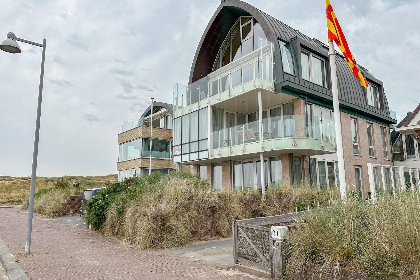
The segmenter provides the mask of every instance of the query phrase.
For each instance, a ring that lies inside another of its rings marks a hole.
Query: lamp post
[[[152,96],[151,101],[151,105],[150,122],[150,129],[151,127],[150,136],[150,146],[149,163],[149,175],[151,175],[152,163],[152,141],[153,125],[152,126],[153,120],[153,105],[154,99]]]
[[[30,191],[28,213],[27,230],[26,235],[25,250],[25,254],[30,254],[31,237],[32,227],[33,212],[34,200],[35,186],[36,180],[37,158],[38,154],[39,134],[40,126],[41,108],[42,98],[43,82],[44,72],[45,56],[46,46],[46,38],[43,39],[43,44],[33,42],[16,37],[14,33],[10,32],[7,35],[7,39],[3,41],[0,45],[0,49],[6,52],[13,53],[21,53],[21,49],[16,41],[18,41],[36,46],[42,48],[42,57],[39,90],[37,113],[35,134],[33,155],[32,168]]]

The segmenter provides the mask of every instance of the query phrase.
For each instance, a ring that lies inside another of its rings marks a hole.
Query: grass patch
[[[141,249],[152,248],[167,248],[183,246],[195,240],[201,240],[216,237],[229,237],[232,233],[232,224],[233,220],[281,214],[295,211],[298,205],[300,209],[309,208],[319,205],[330,205],[330,199],[339,199],[339,190],[320,190],[316,188],[304,187],[299,188],[285,187],[271,188],[266,194],[264,200],[258,191],[237,192],[213,191],[206,180],[202,180],[199,176],[183,172],[173,172],[166,176],[162,176],[156,172],[150,176],[139,178],[133,178],[121,183],[116,183],[101,192],[87,204],[88,221],[94,228],[106,235],[112,235],[128,243],[135,245]]]
[[[407,193],[401,193],[397,198],[387,195],[380,197],[375,204],[357,199],[353,197],[348,199],[347,203],[343,204],[338,201],[332,203],[331,207],[314,210],[307,214],[294,232],[290,235],[291,249],[291,257],[288,268],[291,279],[305,276],[308,268],[313,269],[319,273],[334,267],[362,272],[379,279],[391,278],[396,276],[405,279],[419,279],[420,275],[420,230],[420,199],[419,194]]]

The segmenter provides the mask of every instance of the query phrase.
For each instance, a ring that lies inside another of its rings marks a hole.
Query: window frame
[[[367,122],[367,131],[368,141],[369,157],[373,158],[375,157],[374,140],[374,136],[373,138],[374,132],[373,123]],[[372,139],[369,139],[369,127],[370,129],[370,138]],[[371,144],[370,146],[369,142],[370,140]],[[371,152],[372,150],[372,154]]]
[[[387,135],[388,135],[386,127],[382,126],[380,127],[381,133],[382,142],[383,150],[383,156],[385,160],[388,160],[389,158],[388,147],[388,143],[387,139],[388,139]]]
[[[309,64],[308,62],[309,68],[309,81],[307,82],[310,82],[317,85],[322,87],[327,88],[327,80],[326,63],[326,59],[307,50],[303,48],[301,49],[301,53],[305,53],[309,58]],[[319,59],[324,62],[324,76],[323,85],[320,85],[316,83],[313,81],[312,64],[312,57]],[[302,63],[300,63],[300,67],[302,68]],[[305,80],[301,74],[303,80],[307,81],[306,79]]]
[[[378,109],[381,109],[380,94],[380,87],[377,85],[371,82],[369,82],[369,85],[367,89],[366,87],[366,97],[368,105]],[[376,94],[377,102],[378,106],[376,107],[375,105],[373,92],[369,91],[372,87],[376,88]]]
[[[355,124],[355,131],[356,137],[353,136],[353,129],[352,132],[352,136],[351,134],[352,139],[353,151],[353,155],[360,155],[359,137],[359,129],[358,122],[356,118],[350,118],[352,123],[353,120]],[[355,144],[357,147],[357,153],[354,152],[354,148]],[[357,142],[354,142],[354,139],[355,137]]]

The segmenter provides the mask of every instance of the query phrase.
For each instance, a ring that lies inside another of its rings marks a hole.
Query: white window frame
[[[354,153],[354,149],[352,145],[352,149],[353,151],[353,155],[360,155],[360,147],[358,141],[359,143],[359,129],[358,120],[355,118],[351,118],[351,123],[354,119],[355,123],[356,137],[356,141],[358,142],[353,142],[354,140],[353,133],[351,136],[352,140],[352,144],[353,145],[357,145],[358,153]]]
[[[325,59],[319,56],[312,53],[312,52],[305,50],[307,49],[303,49],[302,48],[301,53],[304,53],[309,56],[309,82],[313,83],[319,86],[326,88],[327,86],[326,78],[327,74],[326,69],[326,63]],[[312,57],[314,57],[323,61],[324,63],[324,78],[323,85],[319,85],[313,82],[312,67]],[[302,65],[301,66],[302,68]],[[303,80],[303,77],[302,78]]]
[[[390,159],[389,158],[388,147],[388,143],[387,138],[388,138],[387,134],[388,135],[386,127],[382,126],[379,128],[384,131],[384,135],[382,137],[382,132],[381,134],[383,150],[383,154],[387,153],[386,154],[386,157],[383,158],[386,160]],[[385,146],[383,145],[384,143],[384,139],[385,141]]]
[[[369,157],[374,158],[375,156],[374,141],[374,137],[373,133],[374,135],[373,123],[367,122],[367,131],[368,133],[369,125],[371,129],[371,138],[372,146],[369,145],[369,134],[367,133],[368,139],[369,155]],[[370,155],[370,149],[372,149],[372,155]]]
[[[379,87],[372,83],[369,83],[369,85],[367,89],[366,88],[367,94],[367,99],[368,105],[369,105],[376,108],[381,109],[380,98]],[[371,91],[372,87],[376,88],[376,92],[378,103],[378,107],[375,106],[374,101],[373,91]]]

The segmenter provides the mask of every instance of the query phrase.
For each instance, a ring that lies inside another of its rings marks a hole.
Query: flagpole
[[[331,75],[332,89],[331,87],[333,98],[333,104],[335,123],[336,139],[337,151],[338,163],[340,186],[341,200],[344,202],[346,199],[346,187],[345,174],[343,153],[342,136],[341,122],[339,106],[338,91],[337,72],[336,67],[335,56],[336,54],[334,48],[334,42],[330,40],[329,45],[329,51],[330,63]]]

